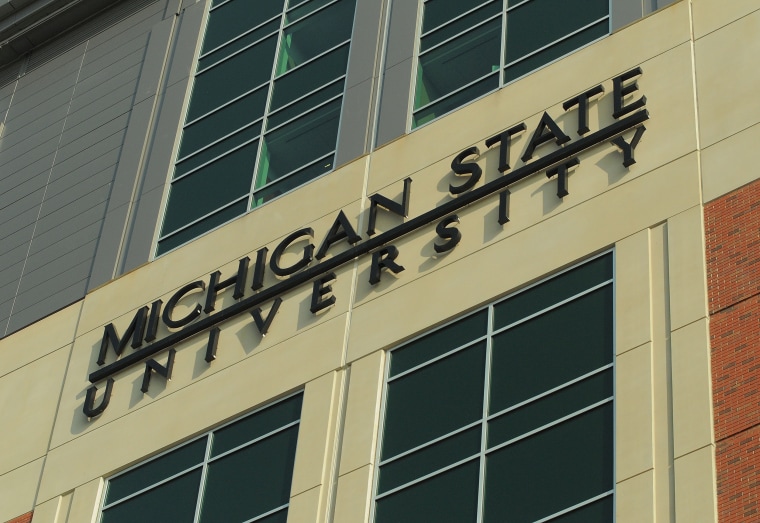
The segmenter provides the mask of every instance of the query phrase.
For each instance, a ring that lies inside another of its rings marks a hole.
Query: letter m
[[[136,348],[141,346],[145,335],[145,330],[149,307],[145,306],[137,311],[127,329],[122,337],[119,336],[112,322],[105,326],[103,336],[97,361],[98,365],[104,365],[109,344],[112,346],[117,358],[121,355],[130,337],[132,337],[131,347]]]

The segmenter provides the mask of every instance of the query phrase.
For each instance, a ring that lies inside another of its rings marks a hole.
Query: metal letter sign
[[[338,299],[333,292],[336,269],[361,256],[372,254],[370,285],[378,284],[383,274],[399,275],[404,269],[398,248],[392,244],[399,239],[430,224],[436,224],[435,232],[439,241],[433,244],[436,255],[445,255],[461,241],[458,211],[493,195],[498,195],[498,223],[505,226],[509,221],[509,188],[521,180],[540,173],[556,180],[558,198],[569,195],[568,173],[580,164],[580,154],[601,144],[610,143],[622,151],[622,165],[627,168],[636,163],[634,152],[646,130],[643,124],[649,117],[644,96],[631,100],[639,89],[637,79],[643,72],[637,67],[613,79],[613,123],[594,132],[588,129],[588,104],[605,92],[602,85],[595,86],[563,103],[566,112],[576,107],[578,139],[573,140],[559,128],[554,118],[545,112],[533,132],[521,157],[525,164],[511,171],[510,148],[514,136],[527,130],[525,123],[515,125],[484,141],[486,151],[498,145],[498,170],[503,176],[477,187],[483,172],[477,161],[481,153],[477,146],[468,147],[453,157],[451,169],[460,182],[449,187],[452,199],[416,217],[408,219],[411,179],[406,177],[400,201],[378,194],[370,196],[367,238],[361,237],[343,211],[339,212],[317,251],[314,241],[314,229],[307,227],[294,231],[275,247],[267,265],[268,249],[263,247],[257,251],[250,287],[256,294],[245,297],[250,261],[247,256],[239,260],[237,273],[223,280],[219,271],[212,273],[208,281],[196,281],[183,286],[169,299],[162,311],[163,302],[158,300],[139,309],[120,337],[114,324],[106,325],[96,363],[101,367],[88,375],[92,385],[87,391],[83,410],[88,419],[97,416],[108,406],[114,385],[113,375],[141,362],[146,366],[142,388],[146,393],[154,373],[168,380],[171,374],[177,344],[200,333],[209,332],[206,359],[209,364],[215,359],[220,332],[218,327],[227,320],[242,314],[249,314],[261,336],[267,334],[279,309],[283,293],[307,283],[312,283],[311,313],[318,314],[333,306]],[[400,225],[381,233],[375,231],[379,207],[404,220]],[[217,293],[233,287],[237,303],[215,312]],[[174,310],[182,299],[196,303],[184,317],[175,317]],[[268,269],[282,280],[265,288],[264,277]],[[172,333],[156,341],[159,318]],[[534,154],[548,144],[554,144],[552,151],[535,159]],[[158,363],[153,357],[169,349],[166,365]],[[281,263],[286,251],[292,255],[301,252],[288,266]],[[97,383],[108,381],[96,407]],[[105,364],[110,344],[116,361]],[[628,142],[622,134],[635,131]],[[124,355],[128,343],[134,350]],[[261,307],[270,304],[266,316]]]

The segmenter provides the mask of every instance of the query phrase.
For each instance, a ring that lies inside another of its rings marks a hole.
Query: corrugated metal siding
[[[7,112],[4,131],[0,139],[0,259],[0,336],[12,332],[83,297],[86,291],[144,60],[151,29],[164,18],[167,2],[152,0],[126,1],[30,56],[25,74],[0,89],[0,119]],[[9,79],[19,75],[3,72]]]

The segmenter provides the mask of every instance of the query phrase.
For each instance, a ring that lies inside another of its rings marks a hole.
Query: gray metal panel
[[[22,286],[28,288],[30,284],[26,281],[34,281],[36,271],[48,267],[57,267],[60,272],[69,267],[91,259],[94,252],[96,239],[91,239],[97,235],[97,230],[93,233],[92,224],[86,226],[69,237],[62,237],[37,252],[31,253],[25,267],[22,277]],[[31,245],[34,249],[34,240]],[[94,224],[99,227],[98,223]]]
[[[18,296],[7,329],[7,335],[32,323],[69,305],[82,298],[85,293],[86,280],[82,280],[69,287],[53,293],[44,288],[40,288],[41,291]]]
[[[363,155],[368,149],[370,123],[373,112],[373,93],[376,79],[369,79],[364,82],[348,89],[344,95],[343,108],[335,165],[339,166]]]
[[[160,39],[150,39],[151,28],[161,21],[168,3],[133,0],[119,3],[133,8],[127,19],[124,9],[117,8],[85,24],[79,33],[92,36],[90,42],[80,38],[78,47],[63,50],[78,38],[68,36],[34,53],[32,68],[19,82],[0,89],[0,109],[5,117],[5,104],[10,103],[7,126],[0,151],[0,236],[15,245],[0,256],[0,304],[14,303],[8,312],[0,306],[0,324],[6,314],[10,315],[9,332],[84,297],[97,250],[133,103],[149,42],[168,42],[172,20],[161,26],[164,30]],[[151,70],[155,77],[146,84],[146,92],[155,91],[163,72],[162,59]],[[124,229],[126,214],[112,213],[108,228]],[[135,185],[134,174],[127,195],[122,198],[130,199]],[[149,4],[148,8],[135,13],[134,7]],[[116,255],[110,258],[112,276]],[[145,127],[141,139],[145,142]],[[11,102],[10,94],[16,92]]]
[[[385,68],[388,69],[414,56],[415,42],[417,35],[417,20],[421,2],[406,0],[391,0],[391,8],[385,62]]]
[[[93,118],[84,125],[80,125],[64,130],[59,149],[59,153],[56,161],[62,161],[81,151],[98,146],[102,142],[113,142],[115,134],[122,137],[116,141],[121,144],[128,120],[130,114],[126,113],[115,116],[105,111],[98,116]],[[107,145],[100,145],[100,150]]]
[[[179,20],[178,32],[172,53],[167,86],[172,86],[180,82],[186,81],[195,71],[195,61],[202,38],[206,21],[206,2],[200,2],[183,10]]]
[[[387,11],[384,0],[358,0],[353,30],[349,64],[347,75],[346,86],[350,88],[371,78],[378,76],[380,64],[381,47],[379,44],[382,38],[385,24],[384,20]]]
[[[410,91],[412,84],[413,58],[409,59],[385,71],[380,96],[380,101],[377,136],[375,146],[380,146],[406,134],[408,118],[410,113]]]
[[[649,2],[652,0],[611,0],[611,30],[615,31],[641,18],[644,11],[644,2]]]
[[[150,192],[141,195],[140,199],[136,204],[135,220],[131,225],[124,247],[126,254],[123,266],[119,268],[123,274],[149,261],[154,249],[154,238],[159,222],[156,218],[161,213],[164,190],[162,186]]]
[[[120,207],[111,210],[109,200],[109,209],[102,223],[102,227],[97,245],[92,267],[92,271],[88,285],[88,291],[100,286],[109,281],[115,276],[115,265],[120,253],[126,225],[131,205],[126,203]]]

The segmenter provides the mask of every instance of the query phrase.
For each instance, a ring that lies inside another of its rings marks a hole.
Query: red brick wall
[[[24,515],[20,516],[19,516],[7,522],[8,523],[31,523],[33,514],[34,513],[30,512]]]
[[[758,498],[760,494],[760,181],[756,181],[707,204],[704,209],[712,367],[719,522],[726,523],[760,521]]]

